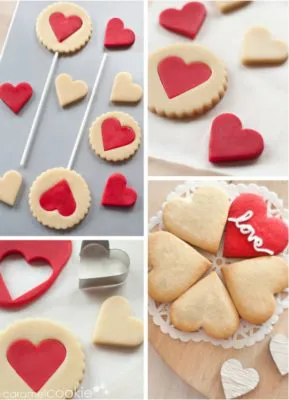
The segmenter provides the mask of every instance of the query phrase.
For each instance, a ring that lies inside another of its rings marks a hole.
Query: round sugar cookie
[[[74,171],[63,168],[54,168],[42,173],[34,182],[31,187],[29,195],[29,202],[31,211],[34,217],[42,224],[51,228],[58,229],[67,229],[79,224],[88,212],[91,204],[91,197],[89,188],[84,179]]]

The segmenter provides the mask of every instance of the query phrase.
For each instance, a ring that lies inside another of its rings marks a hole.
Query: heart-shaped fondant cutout
[[[164,10],[160,15],[159,20],[160,25],[169,30],[187,37],[194,39],[201,27],[205,19],[206,15],[206,10],[205,6],[201,3],[197,2],[191,2],[187,4],[180,10],[172,8]]]
[[[24,82],[14,86],[9,83],[5,83],[0,86],[0,99],[16,114],[18,114],[25,104],[29,101],[33,94],[33,89],[29,83]]]
[[[52,29],[59,43],[60,42],[61,43],[71,36],[76,32],[82,27],[83,23],[82,19],[78,16],[74,15],[66,17],[63,13],[59,12],[54,12],[56,13],[51,14],[49,18],[49,22]]]
[[[265,200],[259,195],[248,193],[243,193],[236,198],[232,203],[229,211],[228,220],[225,231],[224,242],[224,248],[223,253],[225,257],[254,257],[264,255],[269,255],[278,254],[284,250],[288,244],[288,226],[281,218],[267,217],[267,206]]]
[[[135,36],[134,32],[130,29],[125,28],[124,25],[123,21],[119,18],[114,18],[110,20],[109,21],[106,28],[104,45],[109,48],[112,47],[127,47],[132,45],[135,41]]]
[[[36,394],[54,374],[57,371],[64,361],[66,357],[66,348],[62,343],[54,339],[47,339],[41,342],[37,345],[35,345],[28,340],[22,339],[24,340],[17,340],[11,344],[7,351],[7,359],[10,365],[23,380]]]
[[[62,180],[53,186],[41,195],[39,202],[40,202],[41,207],[47,211],[53,211],[58,210],[59,214],[65,217],[70,216],[75,212],[76,208],[76,203],[73,194],[69,185],[66,180]]]
[[[271,341],[269,346],[271,355],[281,375],[283,375],[283,376],[288,374],[288,353],[289,341],[288,337],[282,334],[276,334],[276,335],[272,337]]]
[[[125,146],[131,143],[135,140],[135,134],[134,130],[130,127],[121,125],[118,119],[114,118],[108,118],[103,121],[101,128],[103,143],[103,147],[105,151],[113,150],[114,149]]]
[[[209,160],[214,163],[249,160],[257,158],[263,152],[264,146],[264,142],[262,136],[256,131],[249,129],[242,129],[242,124],[238,117],[232,114],[223,114],[214,119],[213,124],[212,123],[209,150]]]
[[[10,170],[5,173],[1,179],[0,177],[0,201],[1,201],[11,206],[13,206],[15,203],[21,187],[23,179],[21,175],[18,171]]]
[[[116,173],[111,175],[108,180],[106,184],[102,199],[102,205],[107,206],[114,206],[129,207],[134,205],[137,199],[137,194],[135,190],[127,186],[127,180],[125,176],[121,174]]]

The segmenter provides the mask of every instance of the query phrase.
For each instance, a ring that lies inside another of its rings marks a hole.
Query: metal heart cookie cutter
[[[83,289],[118,285],[122,284],[126,280],[129,273],[130,259],[127,253],[120,249],[110,249],[109,241],[105,240],[90,240],[82,242],[80,253],[80,265],[79,288]]]

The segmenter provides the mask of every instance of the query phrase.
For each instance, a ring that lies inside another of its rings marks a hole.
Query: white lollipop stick
[[[33,141],[39,121],[44,104],[47,96],[48,91],[50,87],[52,78],[53,77],[59,54],[57,51],[54,55],[53,59],[47,78],[37,110],[34,118],[28,138],[25,146],[23,154],[21,159],[20,164],[21,167],[25,167]]]
[[[100,80],[107,58],[107,54],[104,54],[97,74],[91,94],[85,113],[80,127],[72,153],[68,164],[67,169],[72,169],[72,167],[74,163],[77,151],[79,147],[84,131],[87,121],[92,105]]]

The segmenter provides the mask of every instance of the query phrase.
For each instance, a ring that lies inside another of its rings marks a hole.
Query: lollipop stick
[[[56,52],[53,58],[53,59],[47,78],[37,110],[34,118],[28,138],[25,147],[20,163],[20,167],[25,167],[33,141],[37,128],[41,114],[51,83],[52,77],[53,77],[58,58],[59,54],[59,53]]]
[[[100,80],[105,64],[107,58],[107,54],[104,54],[97,74],[91,94],[85,113],[78,133],[77,136],[75,144],[70,158],[67,168],[70,169],[72,168],[75,160],[76,154],[80,144],[84,131],[87,121],[92,105]]]

